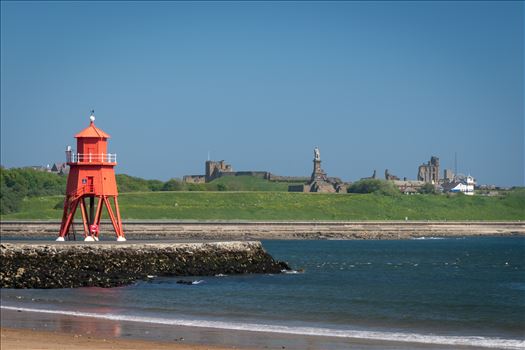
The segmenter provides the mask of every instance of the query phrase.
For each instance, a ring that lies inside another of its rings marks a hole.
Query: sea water
[[[156,277],[129,286],[108,289],[90,288],[43,290],[2,290],[2,308],[104,318],[112,320],[133,321],[155,324],[193,326],[214,328],[391,341],[408,341],[425,344],[468,345],[504,348],[525,347],[525,237],[493,237],[488,238],[459,238],[400,240],[367,240],[263,241],[264,248],[277,259],[287,261],[296,271],[280,274],[191,277],[183,279],[197,281],[194,285],[176,284],[180,277]]]

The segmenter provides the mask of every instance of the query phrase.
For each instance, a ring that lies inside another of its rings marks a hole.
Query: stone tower
[[[417,180],[422,181],[429,183],[437,184],[439,181],[439,166],[440,166],[438,157],[432,156],[429,162],[426,163],[419,166]]]

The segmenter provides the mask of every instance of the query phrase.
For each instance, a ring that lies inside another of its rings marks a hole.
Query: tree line
[[[25,198],[42,196],[59,195],[65,195],[67,177],[53,173],[27,168],[8,168],[0,167],[0,214],[6,214],[19,211],[23,201]],[[138,192],[161,191],[222,191],[228,189],[222,184],[189,184],[177,179],[171,179],[165,182],[158,180],[149,180],[131,176],[124,174],[117,174],[116,176],[119,192]]]

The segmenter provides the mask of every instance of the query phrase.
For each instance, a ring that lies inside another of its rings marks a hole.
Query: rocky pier
[[[130,284],[138,280],[145,280],[159,276],[200,276],[222,274],[278,273],[285,269],[289,269],[287,263],[275,261],[263,248],[259,241],[245,241],[241,242],[175,243],[98,243],[68,242],[60,244],[52,243],[0,243],[0,288],[63,288],[86,287],[112,287]]]

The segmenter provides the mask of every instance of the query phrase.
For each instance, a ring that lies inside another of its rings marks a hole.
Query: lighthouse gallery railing
[[[84,154],[78,153],[66,152],[66,158],[68,163],[80,163],[101,162],[116,163],[117,155],[108,153],[94,153]]]

